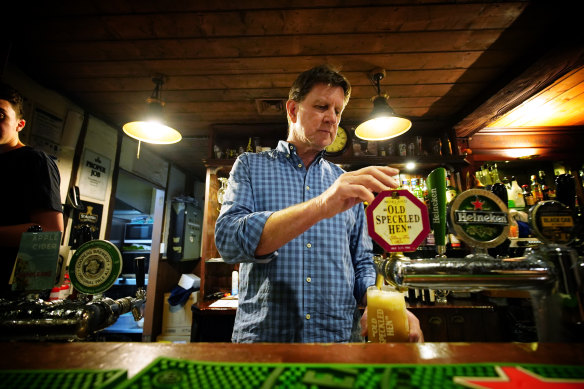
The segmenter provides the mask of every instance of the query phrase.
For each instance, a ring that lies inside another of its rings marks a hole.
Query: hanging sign
[[[388,252],[405,252],[414,251],[423,241],[430,231],[430,226],[427,207],[408,190],[381,191],[366,209],[366,215],[369,233],[373,240]]]

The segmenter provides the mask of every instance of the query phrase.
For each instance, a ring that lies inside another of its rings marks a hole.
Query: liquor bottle
[[[519,208],[525,208],[525,201],[522,190],[517,181],[514,175],[511,179],[511,187],[508,193],[508,199],[512,201],[513,203],[512,207]]]
[[[410,180],[410,184],[409,189],[410,192],[415,195],[417,185],[418,185],[416,177],[412,177]]]
[[[541,170],[538,173],[540,185],[541,185],[541,189],[543,197],[543,200],[549,200],[550,198],[549,193],[550,189],[548,185],[547,187],[546,180],[545,171]]]
[[[400,188],[398,189],[409,190],[410,190],[409,180],[407,178],[403,178],[405,179],[402,179],[402,183]]]
[[[557,175],[555,182],[556,184],[556,200],[562,203],[572,209],[576,208],[575,207],[576,194],[575,187],[575,181],[573,176],[568,173]]]
[[[446,178],[446,200],[447,204],[451,203],[458,194],[458,190],[456,188],[453,184],[452,179],[452,177],[449,173]]]
[[[444,140],[442,143],[443,149],[444,149],[442,155],[452,155],[452,148],[451,143],[449,138],[445,133]]]
[[[484,179],[482,175],[483,174],[481,170],[477,170],[475,173],[474,177],[474,181],[472,184],[472,188],[475,189],[485,189],[485,185],[483,183]]]
[[[529,185],[526,184],[521,186],[523,190],[522,193],[525,200],[525,204],[529,207],[535,205],[536,201],[535,198],[531,192]]]
[[[531,184],[530,188],[535,201],[535,203],[537,203],[541,201],[543,201],[543,193],[541,189],[541,186],[537,180],[537,176],[535,175],[531,175]]]
[[[509,205],[509,201],[507,189],[505,185],[501,182],[495,182],[491,187],[491,192],[498,196],[504,203],[507,207]]]
[[[428,188],[426,182],[427,181],[423,178],[421,178],[421,186],[424,204],[425,203],[427,207],[429,203],[429,197]]]
[[[482,181],[487,190],[488,190],[493,183],[493,182],[491,178],[491,175],[489,171],[489,166],[485,164],[486,165],[482,165],[481,170],[481,176],[483,179]]]
[[[501,180],[499,176],[498,169],[496,164],[495,164],[489,167],[489,173],[492,184],[499,183],[501,182]]]
[[[414,195],[421,201],[424,202],[424,196],[421,184],[421,179],[416,178],[412,178],[411,183],[411,190]]]

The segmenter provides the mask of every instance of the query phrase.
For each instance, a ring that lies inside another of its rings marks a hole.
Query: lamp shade
[[[163,76],[152,79],[156,85],[151,97],[146,100],[147,106],[147,111],[143,121],[135,121],[127,123],[123,126],[123,131],[129,136],[143,142],[155,144],[170,144],[179,142],[183,136],[176,130],[168,126],[163,123],[163,109],[164,103],[160,98],[160,90],[163,83]]]
[[[359,125],[355,130],[355,135],[359,138],[370,141],[379,141],[393,138],[401,135],[408,131],[412,125],[410,120],[395,115],[393,109],[388,105],[386,97],[379,95],[374,98],[373,102],[374,106],[368,120]]]
[[[149,121],[136,121],[127,123],[123,126],[123,130],[127,135],[140,141],[155,144],[170,144],[179,142],[182,138],[181,134],[176,130],[161,123],[156,121],[151,120]]]

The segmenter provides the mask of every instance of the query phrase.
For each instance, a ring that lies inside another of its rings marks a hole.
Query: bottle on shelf
[[[539,178],[539,182],[541,186],[542,196],[543,194],[543,200],[549,200],[550,198],[550,189],[548,185],[546,183],[546,178],[545,171],[543,170],[539,170],[538,173]]]
[[[421,183],[421,179],[417,178],[412,178],[411,181],[411,190],[414,195],[421,201],[424,202],[424,196],[422,187]]]
[[[572,209],[576,208],[575,207],[576,197],[575,182],[574,177],[569,173],[565,173],[557,176],[555,181],[556,187],[556,200],[562,203]]]
[[[443,150],[444,148],[442,155],[453,155],[452,150],[452,148],[450,140],[447,134],[444,135],[444,141],[442,142]]]
[[[541,201],[543,201],[543,194],[540,183],[538,182],[537,177],[536,175],[531,175],[531,183],[530,188],[535,201],[535,203],[537,203]]]
[[[455,186],[453,182],[453,178],[451,174],[446,175],[446,203],[448,204],[453,201],[456,196],[458,195],[458,191]]]
[[[493,183],[489,169],[489,165],[485,164],[481,166],[481,175],[482,179],[481,181],[486,188],[486,189],[490,189],[490,185],[494,184]]]
[[[495,182],[491,187],[491,192],[498,196],[503,202],[506,206],[509,206],[509,201],[507,189],[504,183],[500,182]]]
[[[497,169],[497,164],[496,164],[489,166],[489,174],[492,185],[493,184],[502,182],[499,176],[498,167]]]
[[[473,181],[471,184],[473,189],[485,189],[485,187],[484,182],[483,184],[484,179],[482,175],[482,171],[481,170],[477,170],[474,175],[473,177]]]
[[[529,207],[535,205],[536,201],[536,200],[532,193],[531,194],[530,186],[526,184],[522,186],[523,192],[523,196],[525,200],[525,205]]]
[[[518,208],[524,208],[526,204],[524,199],[523,192],[517,181],[516,177],[513,176],[511,179],[511,183],[510,188],[508,191],[508,203],[509,207]]]
[[[429,195],[428,188],[426,182],[427,181],[423,178],[421,178],[421,186],[423,198],[424,203],[425,203],[427,207],[429,203]]]

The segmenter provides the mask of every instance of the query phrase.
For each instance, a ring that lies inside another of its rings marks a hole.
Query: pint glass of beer
[[[370,286],[367,291],[367,316],[368,338],[370,342],[382,343],[395,342],[404,342],[408,341],[409,335],[409,328],[406,310],[405,299],[403,294],[384,284],[380,290],[377,286]]]

